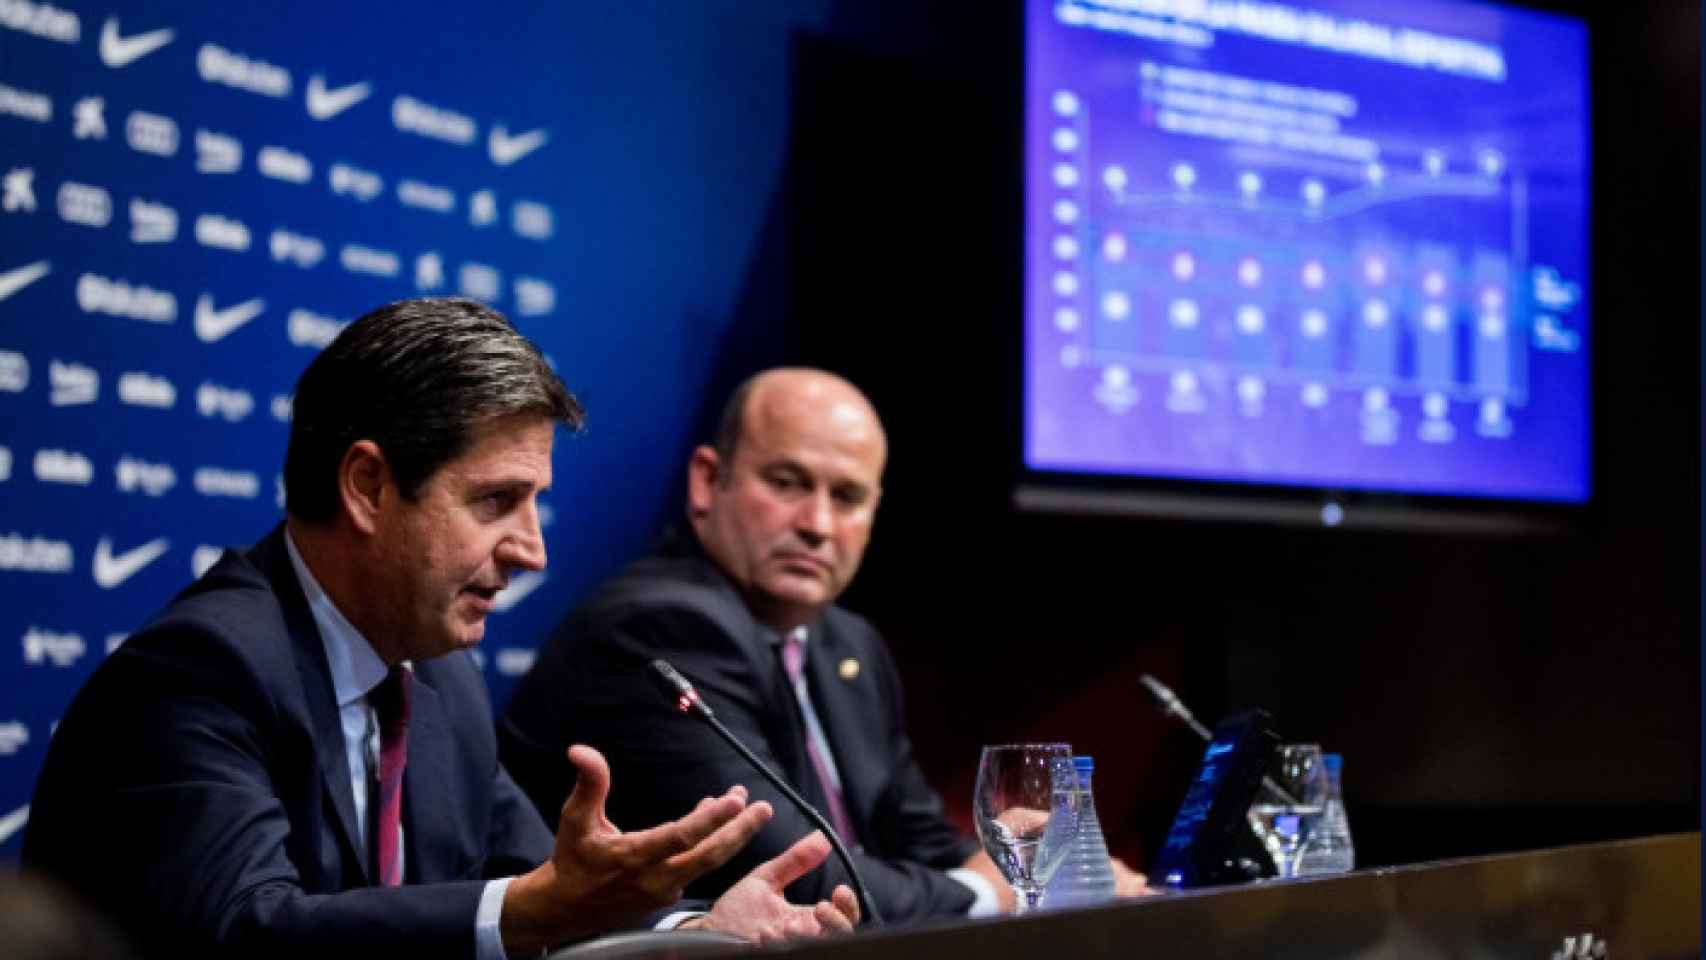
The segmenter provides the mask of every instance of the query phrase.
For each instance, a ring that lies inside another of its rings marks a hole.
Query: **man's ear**
[[[688,517],[696,523],[708,514],[714,495],[714,489],[722,480],[723,465],[715,447],[700,444],[692,453],[688,466]]]
[[[382,450],[374,441],[362,440],[350,445],[339,465],[338,479],[340,498],[344,513],[358,531],[371,536],[376,531],[384,496],[392,495],[385,490],[391,483],[391,472]]]

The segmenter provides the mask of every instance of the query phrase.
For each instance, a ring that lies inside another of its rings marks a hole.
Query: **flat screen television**
[[[1280,3],[1221,0],[1027,0],[1025,9],[1022,506],[1216,513],[1249,511],[1334,524],[1367,516],[1456,517],[1474,523],[1571,511],[1590,501],[1592,474],[1589,276],[1589,71],[1587,24],[1570,16],[1510,5],[1456,0],[1302,0]]]

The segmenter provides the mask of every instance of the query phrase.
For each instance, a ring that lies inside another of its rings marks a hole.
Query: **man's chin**
[[[775,603],[785,606],[815,610],[827,605],[834,599],[834,593],[823,580],[815,578],[787,576],[778,578],[767,586],[767,592]]]

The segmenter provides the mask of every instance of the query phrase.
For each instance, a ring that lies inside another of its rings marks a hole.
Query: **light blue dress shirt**
[[[368,694],[383,681],[389,670],[365,638],[338,609],[311,574],[287,530],[285,538],[288,555],[303,590],[323,644],[339,709],[359,842],[363,850],[369,850],[367,809],[371,782],[376,775],[379,740],[377,713],[368,701]],[[503,899],[511,878],[488,881],[481,896],[475,919],[476,960],[505,960],[500,924]],[[402,828],[399,823],[399,855],[403,857]]]

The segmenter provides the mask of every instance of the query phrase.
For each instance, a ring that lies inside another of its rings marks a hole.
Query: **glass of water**
[[[1320,747],[1315,744],[1281,744],[1274,748],[1268,772],[1248,813],[1251,826],[1268,850],[1280,879],[1297,876],[1297,861],[1299,850],[1323,814],[1329,789]]]
[[[1034,909],[1047,882],[1063,860],[1077,829],[1079,795],[1069,744],[990,745],[982,750],[974,797],[974,819],[982,846],[1014,889],[1020,894],[1019,912]]]

